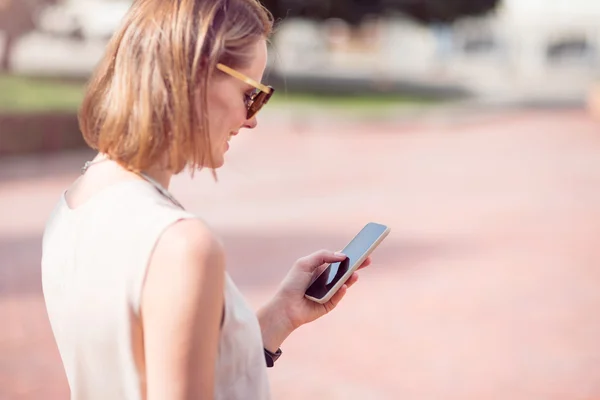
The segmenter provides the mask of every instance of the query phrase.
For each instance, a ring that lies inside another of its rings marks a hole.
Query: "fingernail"
[[[341,252],[336,252],[334,253],[336,256],[345,257],[347,256],[343,253]]]

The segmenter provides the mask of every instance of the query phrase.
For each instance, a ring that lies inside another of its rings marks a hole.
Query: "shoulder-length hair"
[[[261,38],[269,38],[273,27],[272,15],[256,0],[135,0],[107,47],[107,51],[90,80],[79,114],[79,123],[84,139],[90,147],[107,155],[128,169],[141,172],[166,157],[169,169],[178,174],[187,166],[193,169],[212,164],[211,146],[207,119],[207,86],[219,62],[234,68],[244,67],[250,62],[252,44]]]

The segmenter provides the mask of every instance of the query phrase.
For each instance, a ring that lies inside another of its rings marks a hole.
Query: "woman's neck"
[[[153,180],[160,184],[163,188],[168,190],[173,173],[166,167],[168,164],[165,159],[142,172]],[[90,164],[95,164],[108,159],[106,155],[99,153]],[[122,169],[122,167],[118,167],[123,171],[127,171],[127,169]],[[116,166],[117,164],[113,164]]]
[[[170,182],[173,175],[172,172],[167,169],[160,166],[155,166],[143,172],[158,183],[165,189],[169,189]]]
[[[168,168],[169,162],[168,154],[164,153],[160,158],[158,162],[143,172],[158,183],[165,189],[168,190],[169,188],[170,182],[173,175],[172,171]]]

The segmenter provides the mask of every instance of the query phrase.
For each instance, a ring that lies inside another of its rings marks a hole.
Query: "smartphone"
[[[370,222],[354,237],[341,252],[348,257],[340,262],[329,264],[327,268],[312,281],[305,293],[305,297],[315,302],[322,304],[327,302],[342,286],[390,232],[390,228],[381,224]]]

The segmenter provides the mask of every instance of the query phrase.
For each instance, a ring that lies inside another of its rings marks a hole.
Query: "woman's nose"
[[[244,128],[250,129],[254,129],[257,125],[257,121],[256,116],[253,116],[252,118],[245,121],[243,125]]]

